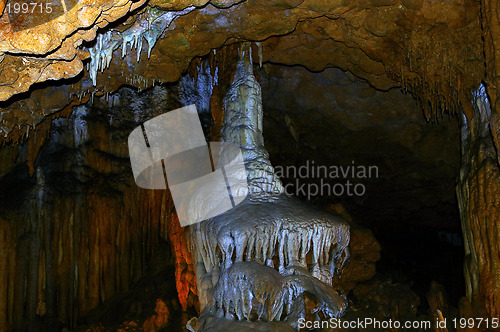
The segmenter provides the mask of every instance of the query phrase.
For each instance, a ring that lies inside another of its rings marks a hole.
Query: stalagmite
[[[213,319],[250,320],[257,319],[267,321],[279,320],[292,321],[304,316],[305,312],[300,299],[305,290],[315,295],[318,300],[317,313],[321,312],[326,317],[340,317],[346,307],[346,300],[330,287],[333,277],[340,273],[349,256],[349,226],[343,219],[308,206],[297,199],[285,195],[281,182],[274,172],[264,145],[262,130],[262,106],[260,86],[254,76],[249,50],[244,48],[236,70],[234,80],[225,97],[225,118],[222,134],[223,141],[233,143],[241,148],[247,172],[249,194],[244,201],[229,211],[190,227],[191,239],[196,265],[196,273],[201,309],[205,308],[200,318],[200,332],[213,323]],[[312,260],[307,259],[312,252]]]

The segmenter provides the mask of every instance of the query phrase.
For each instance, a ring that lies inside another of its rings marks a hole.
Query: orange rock
[[[143,327],[144,332],[155,332],[162,328],[167,326],[169,317],[169,310],[167,306],[163,300],[157,298],[155,310],[156,314],[149,318],[144,322]]]

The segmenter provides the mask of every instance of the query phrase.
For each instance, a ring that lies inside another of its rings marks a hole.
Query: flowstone
[[[227,330],[229,326],[238,331],[286,331],[296,329],[300,318],[319,320],[342,316],[347,304],[345,298],[331,287],[333,277],[338,277],[349,258],[349,225],[342,218],[314,208],[284,194],[282,185],[269,160],[262,133],[262,107],[260,86],[254,76],[249,52],[244,49],[237,67],[234,80],[224,100],[225,116],[222,137],[224,141],[233,143],[240,147],[247,171],[248,195],[241,203],[229,211],[190,227],[190,236],[196,267],[198,294],[202,311],[200,318],[191,320],[187,327],[192,331],[218,331]]]

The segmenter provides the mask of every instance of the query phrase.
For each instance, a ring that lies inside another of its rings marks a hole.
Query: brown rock
[[[155,314],[144,322],[142,327],[143,327],[144,332],[156,332],[163,328],[167,326],[169,319],[169,310],[167,306],[163,300],[157,298],[155,310]]]
[[[497,153],[492,135],[490,131],[490,106],[486,99],[485,91],[474,100],[474,117],[467,126],[462,126],[462,165],[457,192],[465,244],[465,260],[464,264],[466,283],[466,292],[468,300],[476,311],[477,317],[500,317],[500,269],[496,268],[500,263],[499,223],[500,209],[500,169],[497,162]]]
[[[334,280],[333,284],[337,286],[341,286],[346,292],[354,288],[356,284],[370,279],[376,274],[376,268],[375,264],[380,258],[380,245],[370,230],[355,223],[341,204],[333,204],[324,209],[328,211],[339,215],[349,222],[351,227],[350,238],[351,260],[349,264],[343,271],[340,280]]]
[[[144,79],[160,81],[175,81],[193,58],[239,40],[263,40],[263,60],[286,64],[299,64],[315,71],[334,66],[341,68],[369,81],[375,88],[386,89],[400,85],[425,102],[428,118],[446,109],[453,111],[459,109],[459,103],[469,99],[469,92],[481,81],[482,61],[481,25],[477,19],[480,9],[477,2],[470,0],[462,2],[440,2],[404,1],[403,5],[391,0],[343,2],[305,1],[215,1],[213,6],[205,0],[188,0],[168,1],[154,0],[151,5],[168,10],[180,10],[192,5],[202,7],[185,16],[179,17],[158,42],[148,62],[143,55],[141,62],[122,60],[117,50],[110,67],[98,78],[97,91],[113,91],[121,85],[130,83],[129,70]],[[82,71],[82,62],[87,57],[80,53],[82,42],[94,40],[97,27],[101,28],[141,6],[144,2],[100,0],[96,3],[89,0],[79,3],[63,16],[27,30],[13,31],[7,16],[3,15],[0,20],[0,56],[3,60],[0,76],[0,100],[7,100],[12,96],[28,90],[33,84],[51,80],[58,80],[78,76]],[[67,89],[77,95],[90,87],[81,90],[74,88]],[[41,112],[33,108],[24,112]],[[123,27],[117,25],[116,29],[122,31]],[[30,65],[22,65],[28,60]]]

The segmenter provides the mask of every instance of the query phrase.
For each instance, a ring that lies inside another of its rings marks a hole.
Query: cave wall
[[[196,288],[184,231],[178,224],[172,200],[168,192],[141,189],[135,185],[130,167],[127,143],[128,133],[138,125],[151,117],[164,113],[166,108],[176,107],[179,103],[166,88],[156,88],[140,96],[135,90],[125,89],[108,99],[97,98],[91,103],[76,107],[69,117],[54,120],[34,165],[35,173],[31,178],[26,163],[27,143],[18,147],[18,154],[5,154],[2,164],[15,164],[2,177],[1,186],[0,227],[1,231],[0,270],[0,330],[43,330],[60,325],[73,328],[92,309],[121,293],[127,293],[142,277],[156,275],[169,266],[176,266],[176,280],[166,281],[179,297],[180,306],[185,310],[196,305]]]
[[[384,89],[399,86],[414,93],[422,102],[427,118],[438,116],[445,109],[458,111],[461,104],[468,115],[469,108],[462,105],[483,77],[483,57],[481,35],[480,4],[473,0],[437,1],[373,1],[361,0],[350,3],[337,2],[329,4],[316,0],[302,1],[193,1],[151,1],[149,5],[167,11],[162,14],[141,2],[118,2],[104,1],[91,4],[81,0],[67,15],[27,30],[14,31],[5,13],[1,18],[2,41],[0,48],[3,70],[0,79],[1,100],[5,101],[0,134],[9,134],[6,141],[15,141],[24,136],[27,128],[36,126],[43,117],[34,103],[28,102],[23,106],[19,98],[25,100],[28,96],[42,103],[44,94],[38,92],[48,79],[64,79],[65,91],[44,109],[47,115],[60,109],[71,100],[78,100],[85,93],[101,94],[114,91],[123,83],[145,88],[159,81],[168,82],[176,81],[194,57],[205,55],[226,45],[246,40],[261,41],[259,52],[255,46],[255,62],[258,53],[262,55],[262,60],[285,64],[302,64],[313,70],[320,70],[326,67],[339,67],[367,80],[374,86]],[[159,32],[143,28],[160,15],[169,23]],[[138,9],[126,19],[119,19],[134,9]],[[139,41],[131,46],[130,42],[134,37]],[[155,44],[149,57],[147,50]],[[30,34],[41,37],[30,38]],[[18,97],[11,97],[26,92]]]
[[[462,144],[462,164],[457,191],[465,243],[465,259],[464,268],[467,296],[470,302],[462,302],[462,311],[470,317],[480,316],[493,317],[499,317],[498,302],[500,298],[500,250],[499,246],[500,188],[500,170],[496,157],[497,153],[490,125],[490,121],[492,109],[484,87],[481,86],[474,97],[473,104],[475,113],[473,121],[468,123],[464,120],[461,136]]]
[[[461,213],[463,230],[467,240],[466,245],[466,268],[467,290],[469,302],[476,308],[492,317],[500,317],[500,296],[498,283],[500,279],[498,266],[500,251],[498,244],[500,231],[498,227],[500,215],[499,193],[500,181],[500,41],[500,14],[498,1],[485,0],[481,2],[483,34],[485,58],[485,86],[481,86],[476,92],[472,101],[475,116],[475,120],[467,124],[468,132],[462,132],[462,169],[458,191],[460,198]],[[474,315],[474,310],[467,310],[470,316]],[[496,156],[497,163],[493,162]]]

